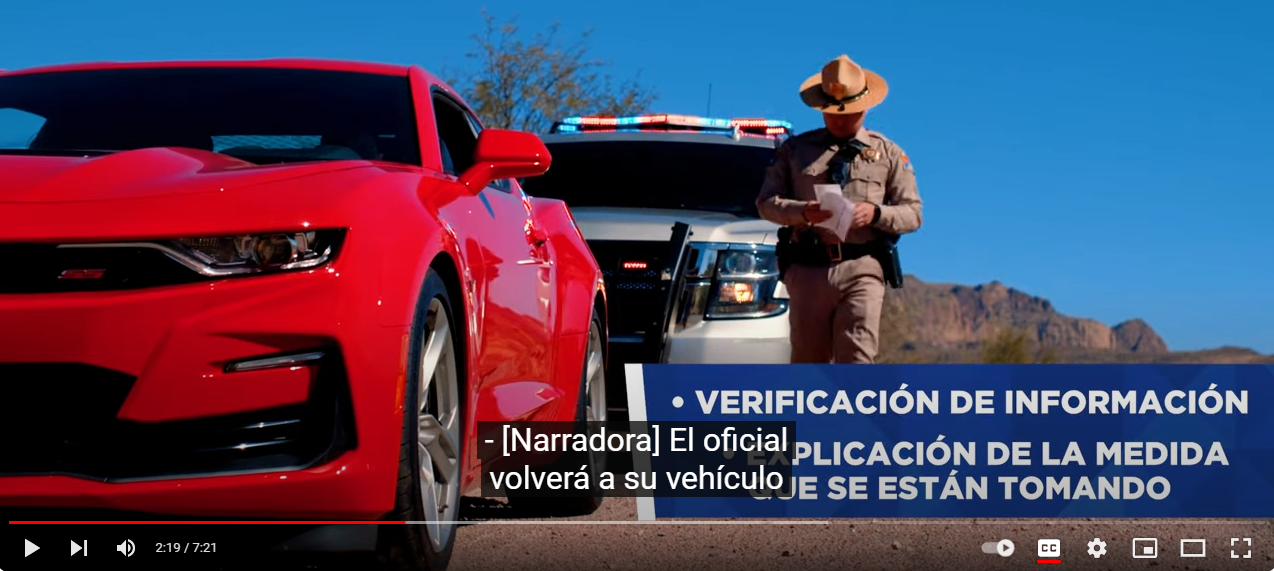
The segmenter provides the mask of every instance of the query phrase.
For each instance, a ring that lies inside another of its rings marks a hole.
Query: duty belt
[[[872,244],[844,243],[836,244],[793,244],[793,262],[801,264],[831,264],[873,255]]]
[[[832,263],[864,257],[872,254],[872,250],[869,244],[843,243],[825,245],[828,258],[828,262]]]

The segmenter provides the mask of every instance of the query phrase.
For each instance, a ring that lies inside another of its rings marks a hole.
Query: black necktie
[[[843,188],[848,183],[852,160],[861,152],[861,143],[854,140],[834,140],[833,144],[837,146],[839,150],[829,163],[829,175],[832,181]]]

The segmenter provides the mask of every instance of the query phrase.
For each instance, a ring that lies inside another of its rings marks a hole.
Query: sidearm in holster
[[[901,237],[896,235],[890,235],[886,238],[878,241],[878,245],[875,256],[882,268],[885,283],[895,289],[903,288],[904,280],[897,243]]]
[[[789,226],[784,226],[779,228],[776,235],[777,241],[775,248],[776,261],[778,266],[779,274],[779,281],[782,282],[788,270],[792,264],[792,249],[794,245],[792,240],[794,229]]]

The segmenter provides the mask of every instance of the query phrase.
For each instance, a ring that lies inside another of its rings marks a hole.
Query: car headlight
[[[211,276],[220,276],[314,268],[329,262],[334,256],[343,239],[343,231],[336,230],[288,232],[248,235],[180,239],[172,242],[169,255],[201,274]]]
[[[787,309],[786,300],[776,299],[775,294],[779,284],[779,270],[774,248],[770,246],[745,244],[733,244],[718,252],[711,296],[708,301],[705,319],[751,318],[766,317],[780,314]]]

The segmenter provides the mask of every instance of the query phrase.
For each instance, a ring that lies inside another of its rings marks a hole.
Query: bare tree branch
[[[591,114],[627,115],[645,112],[656,99],[655,93],[640,82],[640,76],[620,83],[601,71],[610,65],[605,61],[589,58],[587,42],[592,33],[591,29],[583,32],[575,43],[559,43],[560,25],[556,23],[524,40],[515,16],[502,23],[483,9],[484,29],[471,36],[477,47],[465,57],[475,65],[469,70],[446,70],[444,78],[462,94],[487,127],[543,132],[552,122],[568,116]]]

